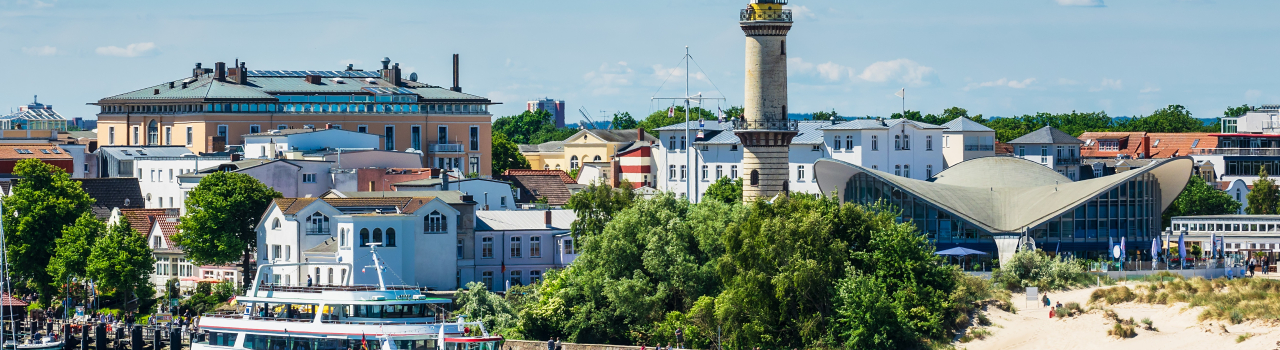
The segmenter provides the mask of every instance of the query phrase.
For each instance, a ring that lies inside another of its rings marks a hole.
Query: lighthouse
[[[743,118],[734,121],[735,134],[739,137],[744,149],[743,159],[744,173],[747,177],[743,187],[743,201],[748,202],[787,193],[789,180],[789,145],[797,133],[796,123],[787,120],[787,53],[786,36],[792,25],[792,15],[790,10],[782,8],[788,0],[752,0],[748,7],[740,11],[740,26],[746,36],[745,55],[745,89]]]

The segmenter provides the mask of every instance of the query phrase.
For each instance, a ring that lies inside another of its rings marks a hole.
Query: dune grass
[[[1187,279],[1180,276],[1170,280],[1163,280],[1169,276],[1156,276],[1150,284],[1131,289],[1125,286],[1115,287],[1096,290],[1090,295],[1089,304],[1117,304],[1127,302],[1133,302],[1155,304],[1166,304],[1184,302],[1190,307],[1206,307],[1198,317],[1198,321],[1213,320],[1222,320],[1237,324],[1251,320],[1280,318],[1280,280],[1242,278],[1231,280],[1222,278],[1211,280],[1200,278]]]

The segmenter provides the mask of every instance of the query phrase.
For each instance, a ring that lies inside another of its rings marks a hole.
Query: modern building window
[[[470,151],[480,151],[480,135],[478,126],[470,126]]]
[[[366,228],[362,228],[359,234],[359,246],[362,247],[367,247],[369,242],[370,242],[369,238],[369,230]]]
[[[521,237],[517,236],[510,237],[510,258],[521,258],[522,256]]]
[[[842,142],[842,137],[840,136],[834,136],[832,144],[833,151],[837,151],[841,150]]]
[[[317,174],[312,173],[314,174],[303,174],[302,177],[302,182],[305,183],[316,183]]]
[[[926,136],[926,151],[932,151],[933,149],[933,140],[931,134],[930,136]]]
[[[222,137],[226,137],[228,134],[228,126],[226,125],[218,125],[217,128],[217,135]]]
[[[188,146],[192,146],[193,144],[193,127],[186,127],[186,145]]]
[[[530,258],[541,258],[541,247],[540,236],[531,236],[529,240],[530,250]]]
[[[493,237],[482,237],[482,251],[481,257],[484,258],[489,259],[493,258],[493,247],[494,249]]]
[[[319,211],[307,218],[307,234],[323,234],[327,235],[331,233],[330,228],[330,218]]]
[[[386,150],[395,150],[396,148],[394,130],[395,132],[395,127],[390,125],[385,126],[384,133],[384,137],[385,141],[384,148]]]
[[[261,131],[261,126],[256,124],[252,125],[250,125],[249,132],[250,134],[254,134],[262,132]]]
[[[108,144],[111,145],[115,145],[115,128],[113,127],[108,127]]]
[[[410,147],[416,150],[422,150],[421,143],[421,127],[417,125],[413,125],[415,126],[411,126],[411,143]]]
[[[432,211],[429,215],[424,218],[424,233],[445,233],[448,231],[447,222],[447,217],[436,211]]]
[[[874,151],[878,151],[878,137],[874,135],[872,136],[871,137],[871,150]]]

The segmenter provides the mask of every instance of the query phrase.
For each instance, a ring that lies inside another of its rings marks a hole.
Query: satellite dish
[[[412,81],[417,82],[418,80],[418,76],[416,72],[409,74],[409,80]]]

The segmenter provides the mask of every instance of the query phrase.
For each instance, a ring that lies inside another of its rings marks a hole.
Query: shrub
[[[1153,321],[1149,318],[1144,318],[1141,320],[1142,326],[1143,324],[1143,329],[1150,331],[1157,331],[1157,330],[1153,325]]]
[[[1084,313],[1084,311],[1078,302],[1067,302],[1063,307],[1069,311],[1071,316],[1079,315]]]
[[[992,323],[986,315],[982,313],[978,313],[977,317],[978,323],[978,325],[983,326],[990,326]]]
[[[973,337],[978,340],[984,339],[992,334],[988,329],[984,328],[978,328],[968,333]]]
[[[1002,262],[1001,267],[992,272],[992,281],[1002,288],[1013,291],[1021,291],[1030,286],[1036,286],[1042,291],[1048,291],[1061,290],[1090,284],[1094,281],[1092,276],[1086,272],[1085,264],[1081,261],[1072,258],[1050,257],[1040,250],[1025,250],[1016,253],[1008,262]]]
[[[1107,335],[1122,339],[1129,338],[1136,336],[1136,332],[1132,325],[1123,325],[1120,323],[1115,323],[1111,329],[1107,331]]]
[[[1099,301],[1103,301],[1107,304],[1118,304],[1120,303],[1134,301],[1137,296],[1127,287],[1121,286],[1112,288],[1098,289],[1091,293],[1089,303],[1095,303]]]
[[[1246,334],[1239,335],[1235,340],[1236,343],[1240,343],[1245,341],[1251,338],[1254,334],[1250,333],[1244,333]]]

